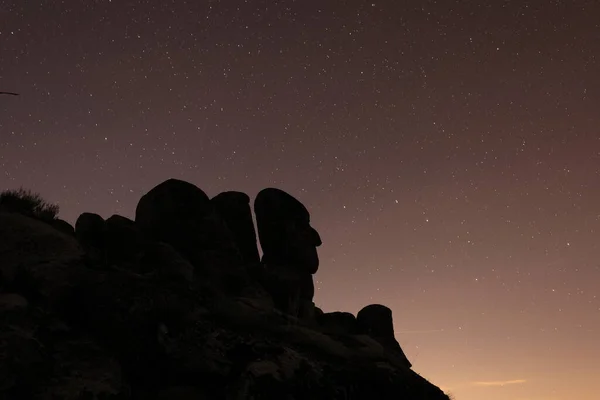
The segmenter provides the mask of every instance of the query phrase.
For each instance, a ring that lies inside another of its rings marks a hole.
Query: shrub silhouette
[[[22,214],[31,217],[46,221],[51,221],[57,218],[59,210],[59,206],[48,202],[41,197],[40,194],[21,188],[14,190],[6,190],[0,193],[0,208],[8,211]]]

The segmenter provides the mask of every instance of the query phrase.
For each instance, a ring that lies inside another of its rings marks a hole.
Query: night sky
[[[288,191],[306,205],[323,240],[315,303],[326,311],[356,311],[370,303],[384,303],[394,310],[396,336],[417,371],[461,400],[597,400],[600,389],[600,3],[596,1],[432,1],[284,0],[278,1],[0,0],[0,91],[18,92],[20,96],[0,95],[0,189],[29,188],[61,206],[61,217],[72,222],[86,210],[108,217],[115,212],[132,218],[140,196],[171,176],[196,184],[211,197],[225,190],[241,190],[254,197],[260,189],[272,186]]]

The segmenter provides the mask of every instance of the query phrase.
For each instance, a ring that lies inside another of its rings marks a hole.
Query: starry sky
[[[163,0],[0,0],[0,91],[18,92],[20,96],[0,95],[0,189],[28,187],[61,206],[61,217],[73,223],[81,212],[94,211],[107,218],[115,212],[132,218],[138,199],[153,186],[171,177],[192,181],[211,197],[225,190],[241,190],[254,197],[260,189],[272,186],[288,191],[307,206],[323,241],[315,302],[326,311],[356,311],[370,303],[384,303],[394,310],[396,336],[417,371],[452,394],[456,400],[596,400],[600,389],[600,117],[600,2],[593,0],[470,1],[394,0],[211,0],[207,1]]]

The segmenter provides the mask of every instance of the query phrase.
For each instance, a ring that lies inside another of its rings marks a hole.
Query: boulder
[[[75,230],[73,226],[71,224],[64,220],[60,219],[55,219],[51,221],[50,220],[50,225],[61,232],[70,236],[75,236]]]
[[[279,189],[269,188],[260,191],[255,199],[254,206],[260,243],[263,251],[263,263],[278,265],[288,265],[310,274],[314,274],[318,270],[319,262],[316,248],[322,244],[319,234],[310,224],[310,217],[309,213],[302,203],[287,193]]]
[[[244,263],[249,264],[258,263],[260,260],[257,245],[257,239],[252,216],[252,211],[250,205],[250,199],[248,195],[242,192],[228,191],[219,194],[211,199],[216,210],[223,219],[233,234],[235,241],[240,252]]]
[[[106,242],[107,236],[106,225],[105,221],[100,215],[93,213],[85,212],[80,215],[77,220],[75,226],[75,236],[91,262],[103,266],[107,266]]]
[[[412,365],[406,356],[401,347],[395,338],[392,314],[392,310],[384,305],[376,304],[372,304],[361,309],[357,315],[357,322],[360,332],[367,334],[382,344],[387,349],[395,353],[405,361],[405,365],[410,368]]]
[[[144,235],[153,240],[168,243],[184,256],[197,268],[204,270],[211,268],[231,267],[243,264],[232,233],[215,210],[207,195],[199,188],[190,183],[175,179],[169,179],[153,188],[140,199],[136,209],[135,222]]]
[[[357,317],[357,321],[360,327],[361,331],[373,337],[394,337],[394,331],[392,314],[392,310],[384,305],[377,304],[373,304],[365,307],[358,312]]]
[[[143,251],[144,241],[143,236],[137,227],[134,221],[128,218],[114,214],[106,220],[106,249],[108,261],[112,265],[132,264],[135,263],[139,255]]]

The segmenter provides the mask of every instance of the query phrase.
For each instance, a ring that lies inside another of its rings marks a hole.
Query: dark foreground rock
[[[180,257],[173,246],[158,243],[147,248],[139,261],[142,265],[135,272],[115,265],[100,269],[91,267],[75,238],[39,221],[15,214],[0,213],[0,399],[67,400],[104,399],[241,400],[245,399],[328,400],[390,399],[417,400],[448,400],[441,390],[424,379],[388,352],[377,339],[363,333],[344,333],[342,328],[334,334],[277,310],[258,283],[248,279],[241,269],[230,269],[231,280],[239,271],[245,284],[258,288],[245,291],[246,297],[231,296],[212,280],[195,275],[186,258]],[[175,273],[167,273],[171,265]],[[386,327],[382,335],[390,335]]]

